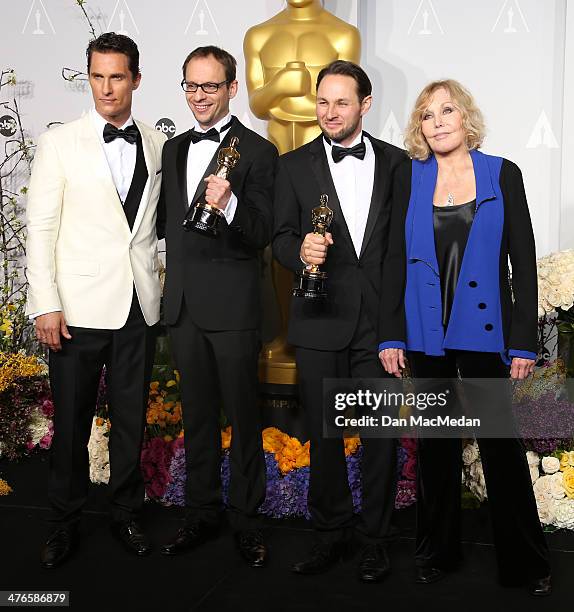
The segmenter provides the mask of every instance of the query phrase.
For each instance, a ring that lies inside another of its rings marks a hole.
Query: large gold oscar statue
[[[320,0],[288,0],[286,8],[269,20],[249,29],[244,40],[244,52],[246,64],[246,79],[251,110],[259,119],[268,119],[268,136],[282,154],[309,142],[321,132],[316,121],[316,78],[321,69],[334,60],[341,59],[360,62],[360,34],[355,27],[341,20],[324,9]],[[296,370],[293,352],[286,342],[286,334],[293,275],[273,260],[273,280],[281,314],[281,333],[273,342],[265,346],[260,357],[260,379],[265,383],[291,385],[296,384]]]

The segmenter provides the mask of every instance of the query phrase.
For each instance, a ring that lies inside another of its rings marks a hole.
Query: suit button
[[[493,329],[493,325],[489,323],[485,325],[484,328],[487,331],[492,331]]]
[[[486,309],[487,306],[486,303],[479,303],[478,306],[479,309]]]
[[[471,288],[475,288],[479,285],[478,284],[476,281],[472,280],[468,283]]]

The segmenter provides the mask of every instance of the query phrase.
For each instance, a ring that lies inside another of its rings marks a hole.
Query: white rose
[[[551,476],[542,476],[536,480],[533,485],[534,494],[538,501],[540,496],[549,499],[552,497],[551,492]]]
[[[539,477],[539,470],[537,466],[529,466],[530,474],[532,483],[535,483]]]
[[[539,519],[542,524],[547,525],[551,524],[555,519],[554,502],[545,498],[541,500],[537,500],[537,507]]]
[[[552,498],[557,500],[562,499],[566,496],[565,490],[563,484],[563,476],[562,472],[556,472],[549,477],[550,482],[550,486],[549,490]]]
[[[528,464],[530,466],[538,466],[540,462],[540,460],[539,456],[536,452],[532,451],[527,451],[526,455]]]
[[[479,453],[478,446],[475,441],[473,444],[467,444],[463,450],[462,457],[464,465],[469,466],[475,462],[479,457]]]
[[[541,464],[543,469],[546,474],[553,474],[559,470],[560,466],[560,461],[558,458],[551,456],[543,457]]]
[[[470,490],[481,502],[487,499],[487,492],[483,469],[481,461],[476,461],[470,465],[469,472],[470,478],[467,485]]]
[[[109,460],[108,437],[103,434],[107,431],[107,427],[97,427],[95,416],[92,423],[92,428],[90,438],[88,445],[89,458],[90,480],[96,484],[106,484],[109,482],[110,472]]]
[[[555,525],[559,528],[574,529],[574,501],[569,499],[562,499],[554,502],[554,511],[555,517],[553,523]]]
[[[560,307],[561,303],[561,297],[560,293],[557,289],[553,288],[548,292],[547,297],[548,302],[554,307]]]

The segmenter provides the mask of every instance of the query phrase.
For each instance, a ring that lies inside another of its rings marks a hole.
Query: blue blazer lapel
[[[427,264],[438,276],[439,272],[435,246],[433,216],[433,199],[438,171],[438,167],[435,157],[432,156],[424,162],[413,160],[413,170],[409,208],[412,212],[410,216],[410,221],[406,228],[411,237],[407,235],[408,255],[408,262],[421,261]]]
[[[477,150],[471,150],[470,153],[474,168],[476,188],[476,196],[477,208],[484,202],[495,199],[496,195],[495,189],[493,184],[493,180],[486,156]]]

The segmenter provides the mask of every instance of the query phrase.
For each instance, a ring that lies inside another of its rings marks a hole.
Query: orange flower
[[[227,427],[227,428],[221,431],[221,445],[222,449],[226,449],[230,447],[231,441],[231,435],[232,435],[230,426]]]
[[[104,425],[104,419],[101,417],[97,417],[95,423],[96,421],[96,426],[100,427]]]

